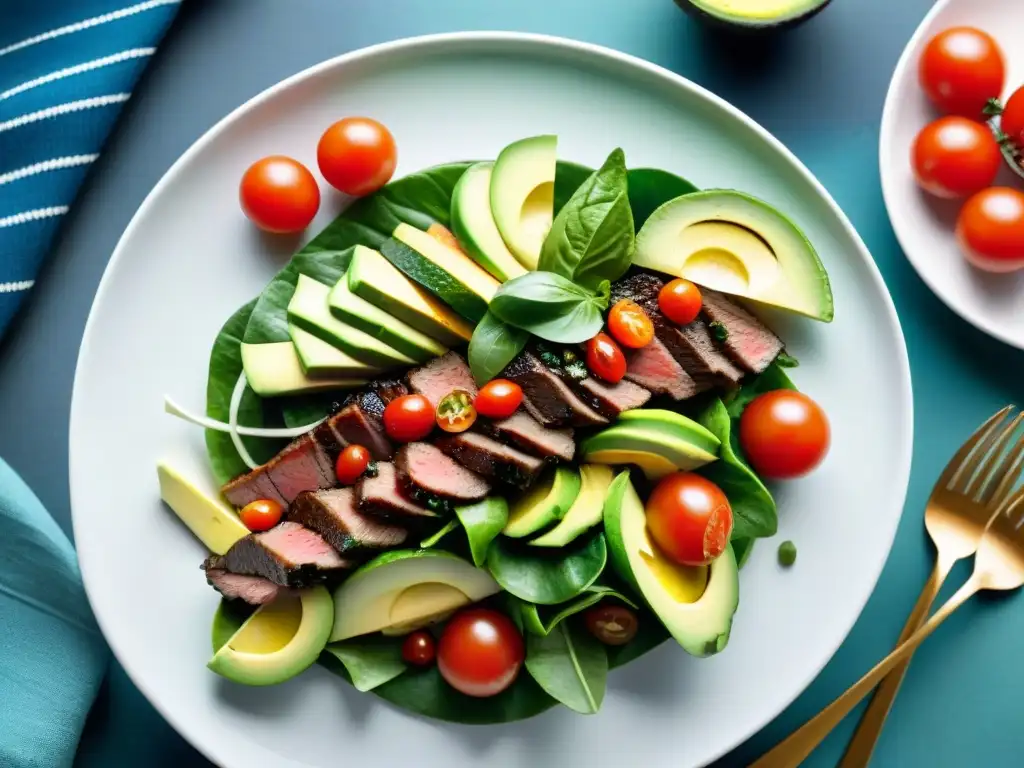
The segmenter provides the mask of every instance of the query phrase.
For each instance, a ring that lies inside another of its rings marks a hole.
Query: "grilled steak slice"
[[[468,365],[464,358],[456,352],[449,352],[420,367],[410,371],[407,377],[410,389],[415,393],[425,396],[435,408],[441,399],[454,390],[463,389],[475,395],[478,390]]]
[[[377,462],[377,476],[364,476],[357,484],[355,490],[360,510],[386,521],[421,526],[425,523],[435,523],[440,517],[438,512],[430,510],[409,498],[400,484],[397,471],[392,462]]]
[[[358,396],[349,402],[335,415],[330,418],[331,425],[348,444],[356,444],[364,446],[375,460],[389,460],[394,450],[386,437],[381,420],[364,409],[360,401],[362,397]]]
[[[551,370],[531,351],[525,350],[505,368],[503,375],[518,384],[524,392],[524,406],[531,415],[547,427],[603,425],[609,423],[606,418],[589,406],[574,393],[560,376]]]
[[[684,400],[696,394],[699,390],[693,380],[681,366],[661,341],[656,337],[646,346],[636,350],[625,350],[627,363],[626,379],[654,393],[668,395],[676,400]]]
[[[625,379],[615,384],[610,384],[600,381],[594,377],[588,377],[573,384],[574,388],[588,404],[603,415],[611,419],[615,418],[624,411],[642,407],[651,397],[651,392],[637,384]]]
[[[273,601],[283,588],[262,577],[245,575],[232,573],[216,566],[219,558],[213,557],[203,565],[208,583],[227,599],[239,599],[252,605],[262,605]]]
[[[289,503],[302,491],[333,487],[336,483],[336,478],[329,458],[324,450],[313,438],[311,434],[306,434],[297,439],[270,460],[266,465],[271,480],[282,497]]]
[[[346,444],[344,439],[333,427],[329,418],[314,428],[312,434],[317,443],[323,450],[332,464],[336,461]]]
[[[524,451],[547,458],[556,458],[567,462],[572,460],[575,452],[575,446],[572,429],[553,429],[545,427],[538,421],[523,410],[519,410],[508,418],[496,421],[482,420],[477,422],[481,430],[497,438],[508,441]]]
[[[440,438],[435,443],[440,450],[463,466],[494,481],[522,489],[530,486],[544,466],[543,460],[503,444],[485,435],[473,432],[466,432]]]
[[[233,505],[240,508],[253,501],[264,499],[273,500],[286,507],[287,502],[274,485],[270,477],[267,465],[263,465],[233,480],[222,487],[222,492],[226,499]]]
[[[490,492],[490,484],[474,472],[462,466],[433,445],[418,442],[403,445],[396,454],[395,464],[402,486],[414,500],[436,498],[458,504],[480,500]]]
[[[730,358],[742,368],[752,373],[761,373],[776,358],[783,348],[781,339],[752,314],[720,293],[706,289],[702,293],[703,300],[702,311],[707,321],[718,323],[724,328],[726,336],[721,344]]]
[[[301,493],[289,508],[288,520],[296,522],[319,534],[339,553],[348,556],[371,555],[378,551],[400,545],[406,540],[408,533],[404,528],[384,524],[371,518],[357,509],[357,498],[352,487]]]
[[[280,586],[301,588],[321,583],[350,565],[318,534],[294,522],[284,522],[266,532],[247,535],[232,546],[224,556],[212,556],[207,562],[204,569],[217,568],[236,574],[262,577]]]

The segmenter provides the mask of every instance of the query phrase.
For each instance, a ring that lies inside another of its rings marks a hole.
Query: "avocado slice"
[[[381,253],[388,261],[451,307],[459,315],[473,323],[480,322],[500,283],[464,253],[446,245],[425,232],[402,222],[396,227],[391,238],[382,244]]]
[[[490,208],[489,195],[493,163],[483,162],[474,165],[467,169],[455,186],[452,198],[451,219],[452,229],[460,244],[473,259],[501,282],[526,274],[526,270],[509,250],[499,232]]]
[[[502,150],[494,164],[490,185],[490,206],[496,226],[508,248],[520,263],[529,270],[536,270],[542,245],[553,223],[554,190],[557,136],[543,135],[514,142]]]
[[[695,656],[707,656],[721,651],[726,647],[739,598],[738,568],[731,545],[709,566],[692,567],[678,565],[661,553],[648,537],[644,507],[629,478],[628,472],[622,472],[612,483],[604,509],[605,531],[614,570],[638,591],[675,639],[687,652]]]
[[[334,593],[335,620],[330,643],[378,631],[405,633],[443,618],[458,608],[481,600],[499,592],[500,588],[487,571],[479,569],[456,555],[440,550],[399,550],[382,554],[356,571]]]
[[[236,542],[251,532],[241,521],[235,511],[220,499],[207,495],[177,471],[164,462],[160,462],[157,466],[161,498],[202,543],[213,553],[223,555]]]
[[[658,467],[662,465],[652,463],[648,456],[652,454],[662,457],[672,463],[676,470],[691,470],[717,460],[716,454],[687,441],[685,434],[674,436],[660,429],[641,424],[632,424],[627,421],[608,428],[585,440],[581,446],[581,460],[597,464],[594,456],[602,456],[607,451],[614,451],[615,458],[629,458],[628,463],[635,464],[643,468],[647,466]]]
[[[331,313],[328,300],[332,288],[300,273],[294,294],[287,308],[289,320],[295,325],[329,343],[357,359],[380,368],[415,365],[417,360],[400,352],[384,342],[334,317]]]
[[[296,676],[314,663],[326,645],[334,619],[334,605],[329,592],[322,585],[300,591],[298,595],[282,594],[271,603],[261,606],[215,654],[208,664],[210,670],[232,681],[253,686],[263,686],[281,683]]]
[[[356,359],[326,342],[289,322],[289,333],[300,361],[303,371],[309,376],[348,376],[355,375],[370,377],[381,371],[382,369]]]
[[[265,397],[340,389],[351,389],[365,385],[369,379],[361,375],[325,378],[309,377],[304,370],[293,342],[276,342],[261,344],[251,344],[241,343],[240,350],[243,368],[250,388],[259,395]]]
[[[685,278],[699,285],[797,313],[829,323],[834,317],[833,297],[828,276],[816,251],[800,229],[771,205],[755,197],[733,190],[710,190],[677,197],[655,210],[637,235],[634,263],[638,266]]]
[[[600,524],[602,517],[602,507],[613,478],[613,471],[608,466],[593,464],[584,464],[579,467],[581,485],[579,492],[572,505],[553,529],[536,539],[529,542],[532,546],[545,547],[563,547],[590,529]]]
[[[576,500],[581,488],[581,475],[574,467],[560,466],[548,472],[527,491],[510,505],[508,522],[502,531],[503,535],[512,538],[523,538],[541,530],[562,518]]]
[[[618,424],[640,427],[684,441],[712,455],[717,455],[721,444],[717,436],[698,422],[673,411],[661,409],[640,408],[626,411],[619,415]]]
[[[600,449],[588,453],[586,457],[588,462],[595,464],[600,464],[613,466],[630,464],[638,466],[649,480],[656,481],[679,470],[673,462],[660,454],[634,450]]]
[[[676,0],[677,5],[701,20],[720,26],[749,30],[769,30],[790,27],[811,17],[825,8],[831,0]]]

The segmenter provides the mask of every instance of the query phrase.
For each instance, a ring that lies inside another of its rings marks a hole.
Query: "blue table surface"
[[[97,283],[118,238],[146,194],[181,153],[227,112],[281,79],[322,60],[370,44],[406,36],[454,30],[493,29],[541,32],[587,40],[641,56],[700,83],[751,115],[791,148],[828,188],[867,242],[894,298],[909,346],[915,393],[915,455],[907,505],[894,548],[877,589],[846,643],[811,687],[773,723],[720,763],[723,767],[745,765],[825,705],[889,650],[931,566],[931,554],[921,522],[923,504],[945,461],[974,426],[1020,391],[1022,355],[968,327],[930,293],[904,259],[891,229],[880,192],[877,155],[880,116],[889,79],[901,50],[933,0],[836,0],[822,15],[766,45],[721,41],[680,12],[670,0],[304,0],[196,0],[187,4],[139,87],[78,205],[74,208],[32,301],[0,350],[0,453],[23,475],[65,529],[71,531],[66,466],[68,410],[79,341]],[[1017,638],[1024,636],[1024,613],[1009,599],[978,599],[961,610],[919,652],[873,763],[882,766],[1020,766],[1024,740],[1020,719],[1024,674]],[[201,766],[207,764],[168,726],[114,664],[83,739],[76,766]],[[855,722],[849,719],[806,764],[834,766]],[[966,566],[953,573],[957,582],[966,576]]]

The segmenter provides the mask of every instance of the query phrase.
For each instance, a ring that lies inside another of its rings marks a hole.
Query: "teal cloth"
[[[109,652],[91,614],[72,545],[37,498],[5,462],[0,462],[0,644],[0,765],[4,768],[58,768],[71,765],[85,720],[105,672]]]

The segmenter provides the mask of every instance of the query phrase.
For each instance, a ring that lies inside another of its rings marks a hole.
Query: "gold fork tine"
[[[1003,451],[1013,434],[1024,418],[1024,413],[1018,413],[1002,431],[994,441],[987,453],[987,458],[982,466],[974,472],[973,476],[968,484],[964,494],[970,498],[980,498],[981,492],[988,484],[992,480],[996,479],[993,471],[1002,457]]]
[[[1024,437],[1021,437],[1012,450],[1006,457],[1001,465],[993,475],[985,492],[981,494],[979,501],[992,509],[1002,507],[1024,469]]]
[[[956,453],[947,465],[938,483],[953,491],[964,476],[968,477],[972,474],[976,465],[987,452],[993,440],[997,427],[1011,410],[1013,406],[1006,406],[984,423]]]

